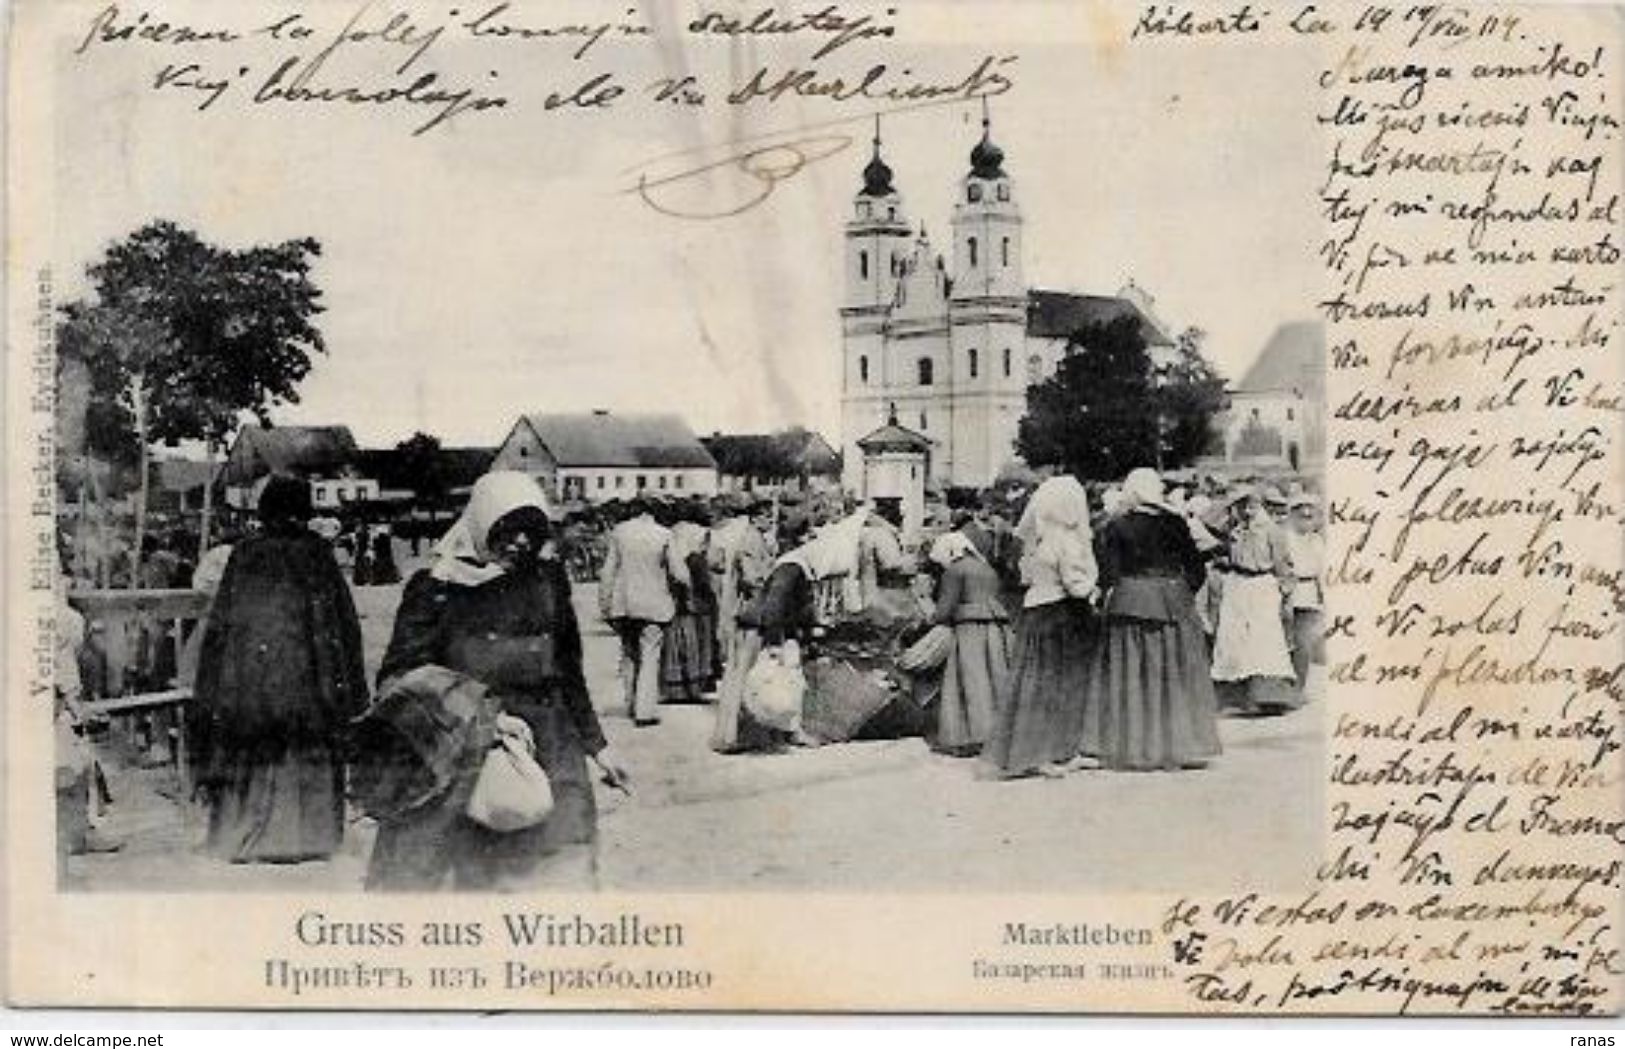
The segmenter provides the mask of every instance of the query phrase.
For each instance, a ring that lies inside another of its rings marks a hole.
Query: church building
[[[1015,441],[1028,386],[1052,375],[1073,332],[1129,314],[1138,317],[1153,353],[1173,347],[1172,333],[1153,314],[1151,298],[1131,283],[1115,297],[1029,289],[1022,265],[1023,216],[1003,152],[991,139],[990,123],[984,112],[982,136],[971,151],[951,219],[952,251],[948,259],[934,250],[923,224],[916,228],[906,213],[891,169],[882,158],[879,132],[844,232],[845,296],[839,311],[844,354],[842,412],[843,485],[856,492],[862,485],[863,457],[858,441],[882,426],[899,424],[930,442],[929,488],[988,486],[1016,458]]]

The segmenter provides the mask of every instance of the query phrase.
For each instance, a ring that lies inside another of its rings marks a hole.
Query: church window
[[[930,357],[922,357],[917,361],[918,379],[918,385],[927,386],[933,385],[934,377],[934,363]]]
[[[980,202],[982,198],[982,188],[980,184],[976,183],[972,183],[967,186],[967,198],[968,202],[975,203]]]
[[[1010,241],[1008,237],[1001,238],[1001,264],[1007,268],[1010,264]]]
[[[896,210],[895,206],[888,206],[887,211],[888,219],[896,219]]]
[[[859,262],[860,278],[866,280],[869,276],[869,256],[867,251],[860,251],[859,256]]]
[[[997,188],[997,197],[1000,202],[1008,202],[1010,198],[1010,188],[1008,183],[1000,183]]]
[[[1042,360],[1039,355],[1034,354],[1029,357],[1027,364],[1027,377],[1029,384],[1035,384],[1041,381],[1042,377]]]
[[[978,264],[978,245],[977,238],[973,236],[967,239],[968,263],[970,268],[975,268]]]
[[[1005,378],[1011,377],[1012,363],[1012,356],[1010,348],[1005,348],[1002,352],[1002,371]]]
[[[665,475],[661,475],[658,479],[658,487],[663,490],[667,488],[668,484],[668,477]]]
[[[599,475],[596,479],[596,485],[597,489],[601,490],[605,488],[606,479],[603,475]]]
[[[872,214],[872,209],[869,201],[860,201],[858,204],[858,214],[860,218],[869,218]]]
[[[647,476],[643,474],[639,474],[636,478],[636,485],[639,490],[645,489],[647,486]]]
[[[869,380],[869,358],[865,355],[860,355],[858,363],[859,365],[860,383],[867,384]]]
[[[923,431],[928,428],[928,418],[926,412],[922,411],[919,418],[920,429]]]
[[[967,351],[969,377],[975,379],[978,375],[978,351],[973,348]]]
[[[676,475],[673,479],[673,488],[680,490],[684,488],[684,477],[681,475]]]

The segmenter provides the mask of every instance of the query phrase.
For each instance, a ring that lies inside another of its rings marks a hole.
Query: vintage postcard
[[[1620,1009],[1622,690],[1625,685],[1621,282],[1625,12],[1605,4],[974,2],[518,0],[19,0],[11,9],[7,141],[5,996],[13,1006],[1595,1016]]]

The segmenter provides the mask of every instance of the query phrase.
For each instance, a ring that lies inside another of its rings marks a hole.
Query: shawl
[[[505,574],[505,569],[494,561],[486,544],[492,527],[506,514],[525,507],[537,508],[553,520],[554,514],[543,491],[531,475],[516,471],[494,471],[479,478],[471,491],[468,503],[459,519],[436,545],[431,575],[438,580],[465,586],[477,586]]]
[[[812,539],[780,557],[777,564],[791,564],[800,568],[810,581],[817,582],[833,578],[840,578],[844,609],[849,614],[860,613],[864,607],[859,570],[861,535],[870,518],[869,510],[861,508],[854,513],[823,528]]]

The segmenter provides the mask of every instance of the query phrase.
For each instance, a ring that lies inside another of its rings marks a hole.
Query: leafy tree
[[[401,457],[402,468],[409,483],[420,502],[437,508],[446,498],[448,487],[440,456],[443,442],[437,437],[419,431],[395,446]]]
[[[86,438],[91,448],[108,454],[116,444],[135,445],[141,460],[137,514],[137,552],[143,536],[148,476],[146,453],[151,442],[202,441],[211,464],[245,412],[268,424],[270,407],[298,401],[298,385],[326,345],[313,320],[324,309],[309,270],[321,246],[309,237],[239,250],[216,247],[170,221],[150,223],[110,246],[102,259],[87,268],[92,295],[64,307],[58,338],[62,353],[84,362],[92,379]],[[201,543],[207,546],[213,485],[206,487]]]
[[[1072,337],[1054,376],[1028,388],[1026,413],[1019,425],[1017,449],[1030,466],[1056,466],[1086,480],[1116,480],[1140,465],[1177,469],[1207,450],[1212,417],[1223,405],[1223,383],[1200,353],[1201,333],[1194,329],[1181,336],[1172,362],[1159,369],[1153,360],[1137,317],[1122,317],[1082,329]]]
[[[1160,446],[1163,465],[1172,468],[1181,467],[1214,450],[1214,418],[1228,406],[1224,380],[1201,352],[1207,334],[1198,328],[1188,328],[1177,337],[1174,358],[1167,366],[1156,373],[1155,394],[1157,417],[1163,423]]]

